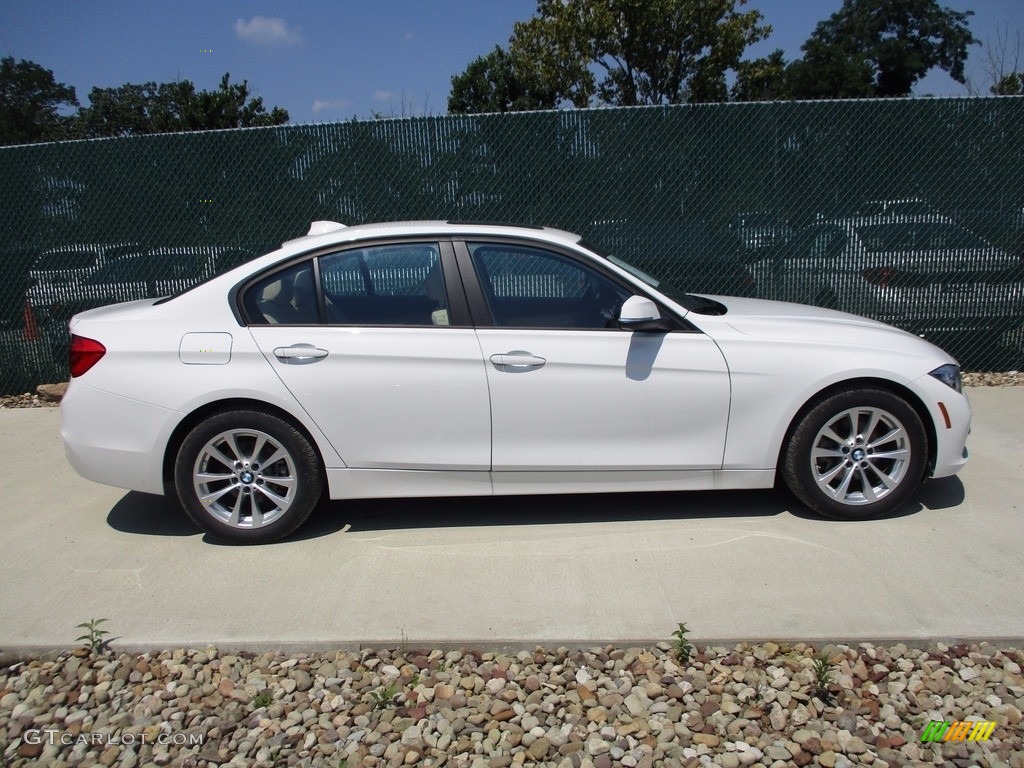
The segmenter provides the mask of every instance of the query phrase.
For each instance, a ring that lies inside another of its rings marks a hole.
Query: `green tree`
[[[763,101],[784,99],[789,97],[790,93],[787,78],[787,66],[782,49],[777,49],[768,56],[754,60],[740,62],[736,69],[736,79],[730,90],[730,98],[734,101]]]
[[[727,97],[726,73],[736,68],[746,47],[766,37],[771,30],[757,10],[739,11],[747,0],[635,0],[539,0],[536,14],[529,20],[515,25],[504,64],[496,54],[475,62],[452,82],[477,81],[498,82],[509,73],[520,83],[529,84],[528,93],[541,96],[540,102],[569,103],[580,108],[600,103],[619,106],[724,101]],[[484,111],[494,104],[497,88],[478,88],[483,98],[465,98],[471,92],[464,87],[459,95],[462,111]],[[530,106],[518,107],[513,99],[511,108],[535,108],[529,99],[519,102]]]
[[[55,81],[53,72],[27,60],[15,61],[13,57],[4,57],[0,63],[0,145],[20,144],[61,139],[65,137],[71,118],[60,114],[60,109],[79,106],[74,88]]]
[[[557,96],[554,91],[534,81],[528,69],[516,65],[512,56],[498,45],[490,53],[472,61],[464,72],[452,77],[452,91],[448,100],[448,113],[505,112],[555,108],[557,101]]]
[[[287,111],[279,107],[267,112],[261,97],[251,98],[247,81],[230,83],[230,73],[225,73],[216,91],[197,91],[193,83],[187,80],[165,83],[126,84],[116,88],[93,88],[90,94],[90,105],[79,110],[76,129],[79,136],[88,138],[207,130],[284,124],[289,118]]]
[[[1018,30],[1011,42],[1009,25],[1005,23],[1000,26],[995,35],[984,42],[985,58],[985,67],[989,86],[988,91],[994,95],[1024,95],[1024,71],[1022,57],[1024,53],[1024,35]]]
[[[802,48],[805,57],[791,65],[786,74],[789,90],[797,98],[889,97],[909,95],[913,86],[932,69],[941,68],[958,82],[964,83],[964,66],[969,46],[977,42],[966,25],[972,11],[957,12],[941,6],[936,0],[845,0],[840,10],[819,24]]]
[[[1001,80],[990,87],[991,93],[995,95],[1024,95],[1024,71],[1005,75]]]

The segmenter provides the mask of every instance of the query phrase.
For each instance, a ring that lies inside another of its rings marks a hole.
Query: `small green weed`
[[[378,690],[371,692],[370,696],[373,702],[373,710],[383,709],[396,706],[397,688],[396,684],[392,682]]]
[[[251,704],[256,709],[267,707],[273,702],[273,697],[270,691],[265,689],[252,698]]]
[[[76,642],[82,642],[84,648],[88,649],[90,654],[97,654],[105,650],[112,638],[108,639],[104,636],[111,634],[107,631],[99,628],[100,624],[107,621],[106,617],[83,622],[75,627],[87,630],[84,634],[76,638]]]
[[[828,686],[832,684],[832,670],[830,662],[827,656],[823,654],[815,658],[813,665],[813,670],[815,678],[815,688],[813,695],[817,697],[827,704],[831,702],[832,696]]]
[[[757,707],[761,707],[764,703],[765,694],[770,688],[767,679],[767,673],[761,669],[753,669],[746,677],[747,684],[753,689],[754,693],[750,699],[750,703]]]
[[[676,631],[672,632],[672,637],[675,638],[674,643],[676,656],[680,663],[687,664],[694,649],[687,636],[689,631],[685,624],[680,622]]]

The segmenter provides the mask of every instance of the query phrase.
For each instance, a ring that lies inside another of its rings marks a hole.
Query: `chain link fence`
[[[304,233],[310,220],[331,219],[347,223],[415,219],[486,220],[550,225],[568,229],[647,268],[657,268],[691,291],[737,294],[812,303],[875,317],[936,340],[971,369],[1017,369],[1024,354],[1024,97],[762,103],[433,117],[151,136],[1,148],[0,166],[0,394],[26,391],[37,383],[66,378],[66,322],[75,311],[112,302],[170,293]]]

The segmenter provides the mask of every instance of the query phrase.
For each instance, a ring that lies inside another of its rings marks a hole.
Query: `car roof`
[[[370,223],[348,226],[332,221],[311,222],[310,234],[286,241],[278,248],[247,260],[212,278],[208,283],[237,280],[242,275],[249,276],[277,266],[281,262],[321,249],[389,238],[440,237],[529,237],[537,241],[557,245],[575,245],[581,241],[580,235],[553,228],[525,225],[429,220]]]
[[[282,248],[314,246],[323,244],[349,242],[376,237],[426,235],[449,236],[481,235],[502,236],[529,236],[551,242],[579,243],[581,237],[577,234],[550,227],[492,222],[482,222],[447,220],[426,220],[422,221],[408,221],[369,223],[348,226],[332,221],[312,221],[309,232],[304,236],[283,242]]]

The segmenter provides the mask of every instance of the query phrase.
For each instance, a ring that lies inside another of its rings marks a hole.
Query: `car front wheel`
[[[889,513],[907,501],[923,481],[928,437],[915,409],[895,393],[878,389],[860,389],[835,394],[820,401],[800,419],[787,445],[783,468],[784,479],[796,496],[809,507],[828,517],[840,519],[869,519]]]
[[[323,485],[321,466],[317,453],[307,438],[290,424],[275,416],[257,411],[231,411],[218,414],[197,425],[182,442],[175,462],[175,487],[182,506],[197,525],[219,539],[242,544],[268,543],[287,536],[305,521],[320,498]]]

